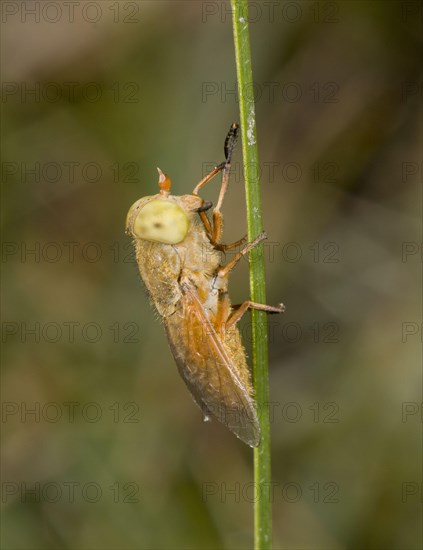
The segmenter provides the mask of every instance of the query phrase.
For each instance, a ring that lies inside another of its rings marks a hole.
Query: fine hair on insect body
[[[197,184],[190,194],[178,196],[170,194],[171,180],[159,169],[159,194],[141,198],[132,205],[127,215],[126,231],[134,240],[137,264],[153,304],[164,324],[171,350],[181,375],[206,420],[215,418],[224,424],[239,438],[252,447],[258,447],[261,437],[250,373],[237,325],[244,313],[249,309],[261,310],[271,314],[284,312],[282,303],[275,307],[248,301],[232,306],[228,293],[228,280],[231,272],[240,260],[267,237],[264,233],[245,245],[227,265],[221,265],[221,252],[234,249],[245,243],[245,238],[230,244],[222,244],[223,220],[221,209],[228,188],[231,159],[238,135],[238,125],[233,123],[224,143],[225,161],[217,166]],[[210,219],[207,213],[212,207],[212,203],[202,200],[199,191],[219,173],[222,173],[222,182],[216,205]]]

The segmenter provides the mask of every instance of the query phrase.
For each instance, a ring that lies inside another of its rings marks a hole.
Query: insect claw
[[[232,123],[224,144],[224,152],[226,160],[226,164],[230,164],[233,151],[235,147],[237,140],[239,132],[239,126],[236,122]]]

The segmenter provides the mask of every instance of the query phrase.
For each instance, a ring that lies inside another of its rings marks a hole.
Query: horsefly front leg
[[[239,125],[234,122],[231,126],[225,141],[224,150],[226,160],[224,166],[223,171],[221,188],[216,206],[213,212],[213,218],[212,243],[216,245],[220,244],[223,231],[223,220],[221,210],[223,203],[229,184],[229,178],[231,167],[231,161],[233,152],[235,148],[239,132]]]
[[[200,189],[204,186],[210,181],[219,173],[224,169],[226,163],[222,163],[217,166],[207,175],[199,182],[192,192],[192,195],[198,196]],[[206,212],[212,205],[211,203],[205,203],[208,207],[201,207],[198,211],[201,220],[205,228],[207,234],[210,239],[212,238],[212,227],[209,219]]]
[[[200,210],[199,214],[208,235],[212,244],[218,247],[220,246],[227,250],[228,246],[232,248],[239,245],[241,241],[228,245],[220,245],[220,242],[223,230],[223,221],[221,211],[223,202],[229,183],[229,177],[231,165],[231,158],[237,141],[239,130],[239,125],[233,122],[226,137],[224,147],[225,161],[217,166],[199,182],[192,192],[192,194],[198,196],[200,190],[219,173],[223,170],[222,182],[217,203],[213,213],[213,225],[210,221],[205,212]]]

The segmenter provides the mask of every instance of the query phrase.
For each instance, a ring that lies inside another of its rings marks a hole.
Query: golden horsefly
[[[202,409],[204,421],[214,417],[225,425],[241,440],[252,447],[259,447],[261,436],[251,378],[237,324],[247,309],[256,309],[271,313],[281,313],[284,309],[282,303],[276,307],[246,301],[238,305],[231,305],[228,293],[228,277],[240,259],[266,238],[264,233],[240,249],[226,265],[221,265],[222,252],[240,247],[245,243],[246,237],[230,245],[221,244],[223,228],[222,205],[229,183],[231,157],[237,140],[239,127],[234,122],[229,130],[224,147],[225,161],[217,166],[197,184],[190,194],[179,196],[170,194],[171,180],[159,169],[159,193],[139,199],[130,207],[126,222],[126,233],[133,237],[138,267],[153,304],[164,323],[171,349],[179,371],[197,405]],[[207,213],[213,203],[204,201],[199,195],[200,190],[222,171],[222,182],[217,202],[210,219]]]

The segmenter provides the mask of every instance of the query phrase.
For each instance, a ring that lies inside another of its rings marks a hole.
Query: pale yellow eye
[[[185,238],[188,231],[188,219],[184,211],[175,203],[165,200],[153,200],[145,205],[140,211],[135,220],[133,232],[136,236],[142,239],[167,244],[176,244],[181,242]]]

